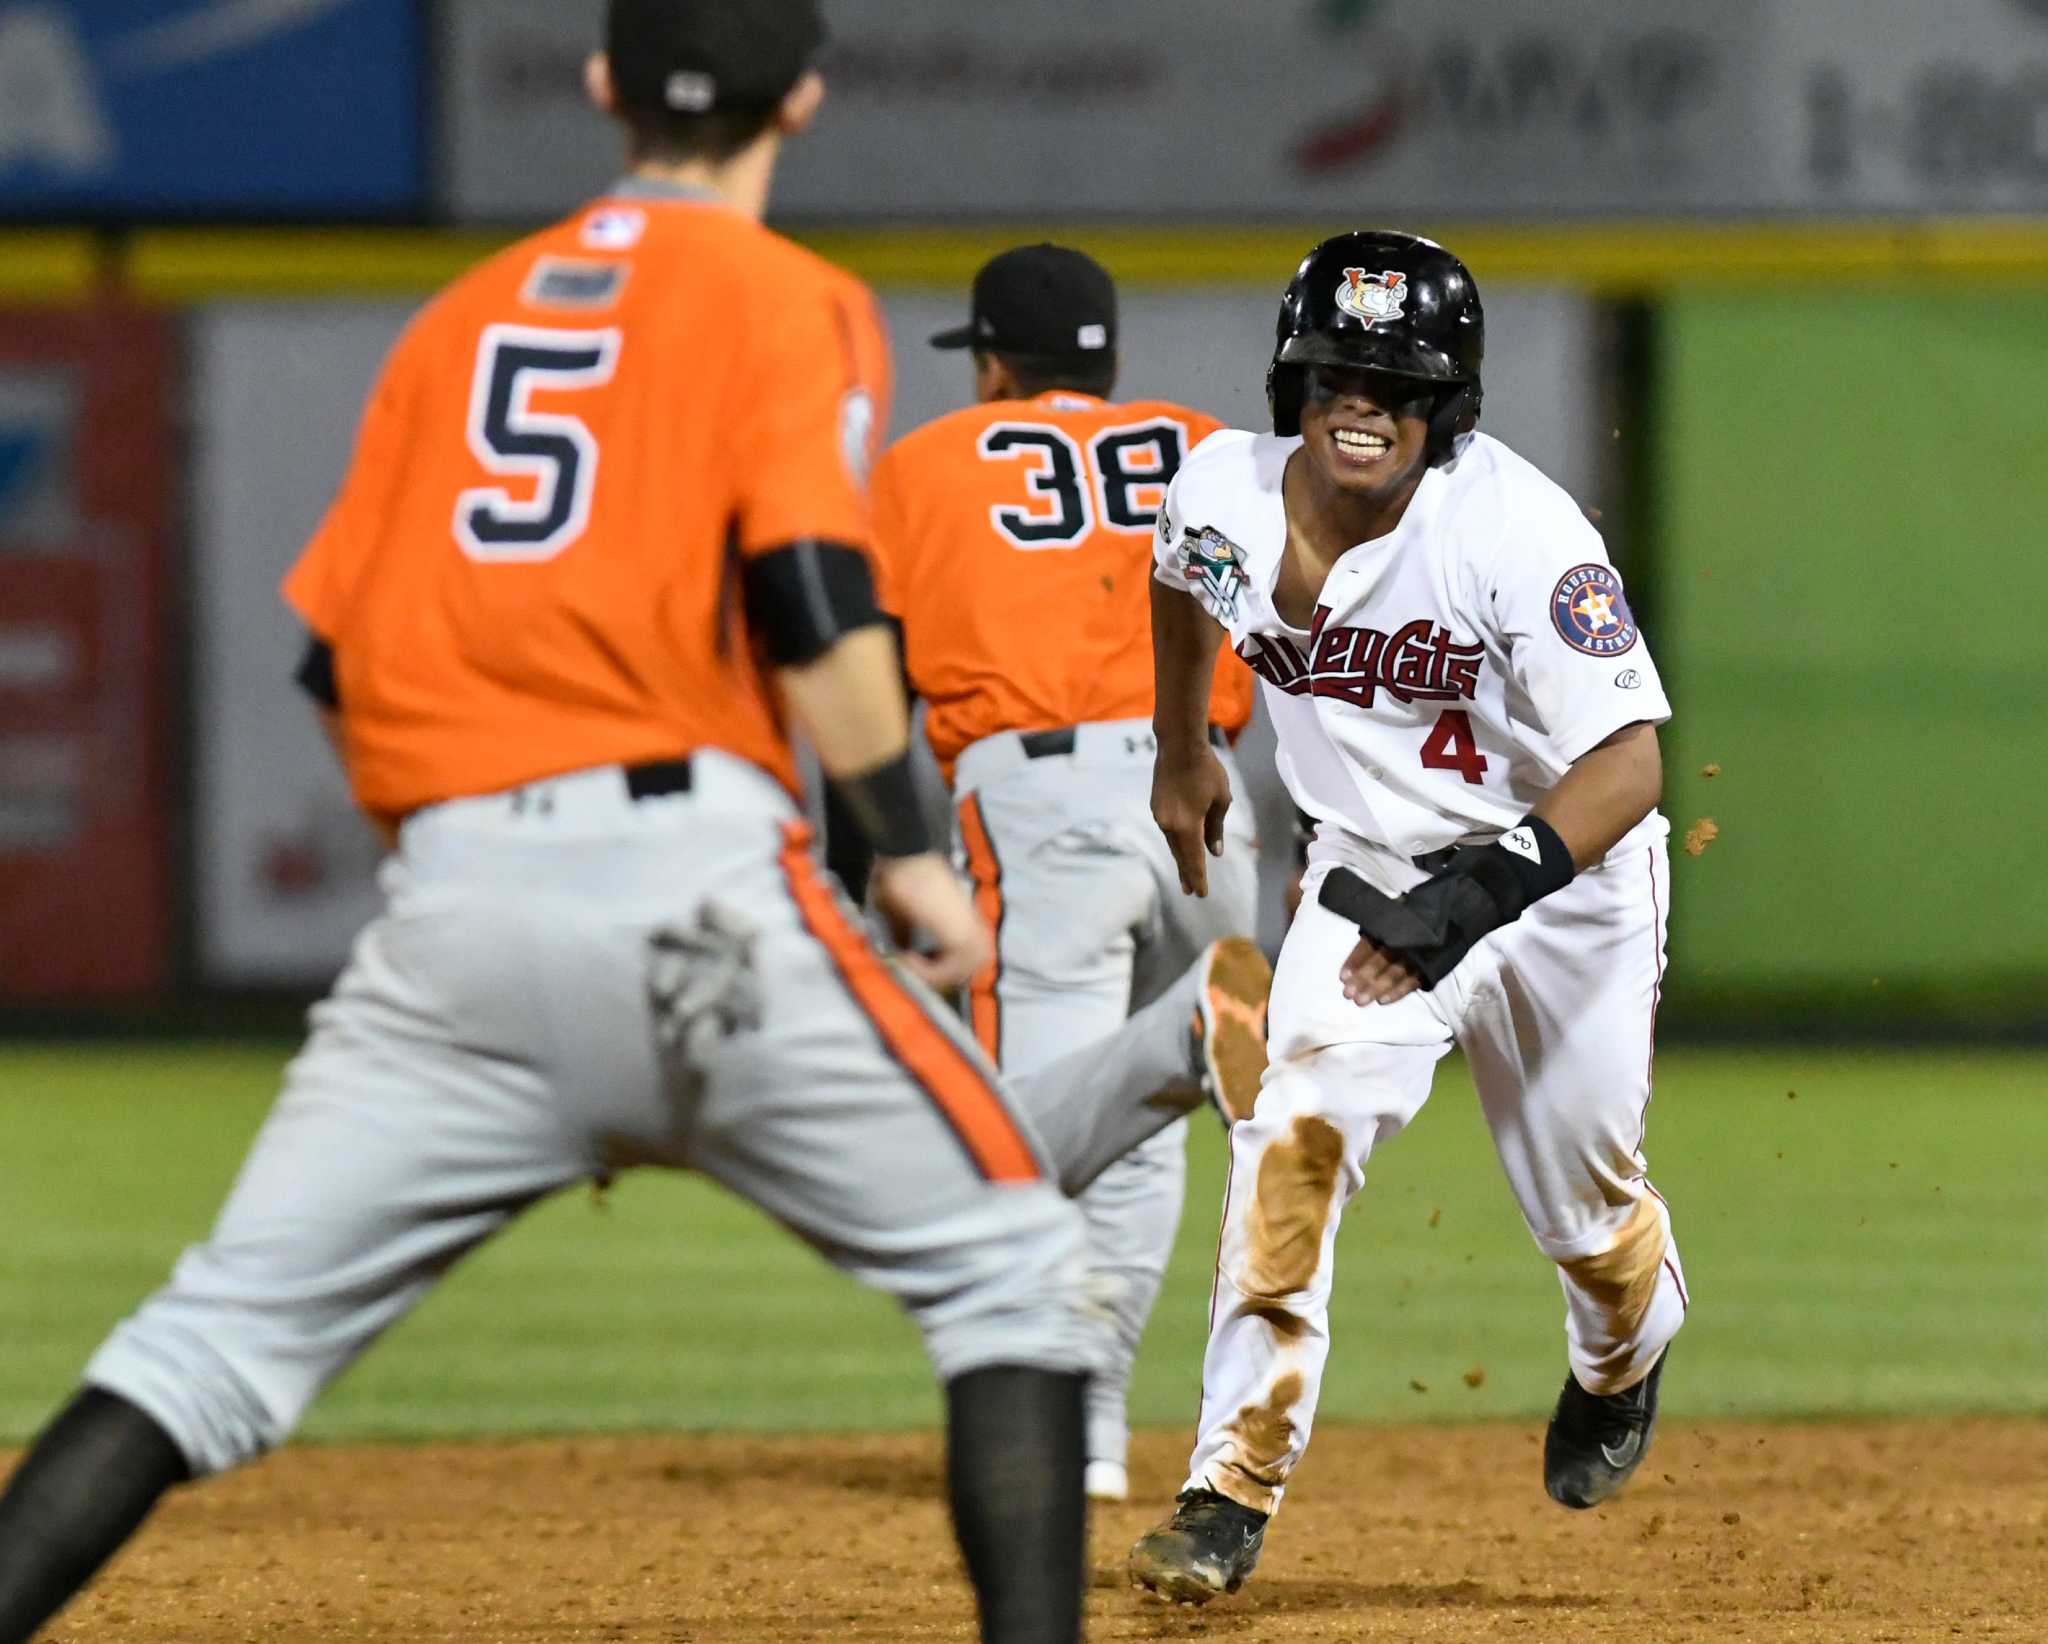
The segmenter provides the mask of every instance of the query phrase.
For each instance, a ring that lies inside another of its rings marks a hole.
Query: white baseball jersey
[[[1428,471],[1394,531],[1348,550],[1330,571],[1308,630],[1288,626],[1274,609],[1272,590],[1288,543],[1281,475],[1301,440],[1232,430],[1210,436],[1185,462],[1169,490],[1155,541],[1156,576],[1195,593],[1260,677],[1278,737],[1277,769],[1296,803],[1311,816],[1410,857],[1512,828],[1578,757],[1629,723],[1666,721],[1671,709],[1598,534],[1568,494],[1503,444],[1481,433],[1466,438],[1454,463]]]

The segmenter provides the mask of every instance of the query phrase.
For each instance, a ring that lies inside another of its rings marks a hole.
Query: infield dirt
[[[1127,1588],[1122,1556],[1178,1486],[1185,1434],[1145,1433],[1132,1459],[1136,1500],[1096,1512],[1089,1636],[1096,1640],[1605,1640],[1829,1644],[2048,1637],[2048,1422],[1667,1426],[1629,1494],[1597,1513],[1566,1514],[1541,1495],[1536,1427],[1329,1428],[1319,1434],[1250,1586],[1200,1611],[1169,1609]],[[48,1636],[75,1644],[224,1644],[231,1641],[742,1641],[970,1639],[970,1611],[942,1514],[939,1445],[925,1435],[758,1439],[690,1436],[484,1444],[302,1448],[170,1500],[131,1550]]]

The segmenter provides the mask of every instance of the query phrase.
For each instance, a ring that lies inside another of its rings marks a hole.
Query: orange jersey
[[[387,363],[364,418],[353,465],[333,507],[284,585],[287,601],[334,651],[345,757],[359,802],[382,816],[590,766],[672,759],[709,746],[747,759],[794,787],[792,750],[739,617],[736,559],[809,537],[866,549],[870,533],[863,475],[887,410],[887,350],[871,294],[855,279],[710,198],[630,182],[566,221],[497,256],[452,286],[414,321]]]
[[[947,415],[907,435],[885,453],[874,475],[875,555],[881,604],[904,622],[906,671],[928,705],[927,734],[946,769],[967,745],[999,731],[1047,729],[1094,721],[1150,717],[1154,702],[1150,636],[1151,537],[1168,482],[1188,452],[1222,424],[1201,413],[1163,401],[1114,402],[1064,391],[979,405]],[[1234,734],[1252,711],[1252,675],[1228,650],[1219,660],[1211,719]]]

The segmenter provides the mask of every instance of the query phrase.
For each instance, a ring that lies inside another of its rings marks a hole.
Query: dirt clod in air
[[[1683,849],[1689,856],[1699,857],[1720,834],[1719,825],[1711,818],[1701,818],[1688,829],[1683,841]]]

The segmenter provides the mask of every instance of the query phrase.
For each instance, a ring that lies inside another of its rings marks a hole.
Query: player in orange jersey
[[[887,396],[884,342],[866,289],[760,225],[779,145],[819,107],[817,0],[614,0],[591,89],[628,129],[633,173],[604,197],[462,278],[415,320],[385,366],[338,500],[285,586],[312,638],[302,679],[324,704],[359,800],[397,842],[382,878],[389,907],[362,935],[208,1239],[107,1342],[0,1498],[0,1644],[23,1644],[179,1482],[245,1462],[284,1439],[315,1395],[465,1254],[549,1192],[638,1163],[695,1167],[744,1195],[913,1314],[947,1394],[950,1502],[989,1641],[1075,1644],[1083,1582],[1082,1401],[1092,1342],[1082,1316],[1082,1218],[1056,1184],[1073,1166],[1050,1126],[1028,1130],[978,1050],[924,986],[964,982],[989,952],[986,930],[922,821],[911,785],[895,645],[873,599],[863,477]],[[898,965],[876,954],[814,863],[793,793],[792,718],[879,855],[877,903],[925,952]],[[1167,1023],[1167,1062],[1191,1072],[1186,1015]]]
[[[1237,811],[1210,842],[1217,852],[1207,900],[1188,898],[1148,807],[1154,750],[1149,591],[1153,528],[1167,487],[1188,452],[1221,425],[1201,412],[1161,400],[1112,400],[1118,370],[1116,293],[1108,273],[1081,252],[1043,243],[1005,251],[976,275],[968,325],[933,338],[936,347],[972,350],[976,404],[911,432],[884,454],[874,477],[875,522],[882,604],[902,622],[908,680],[927,705],[926,733],[954,789],[962,850],[998,948],[970,983],[970,1019],[980,1044],[1012,1076],[1032,1076],[1162,995],[1199,955],[1212,1008],[1221,994],[1258,1002],[1211,1081],[1226,1117],[1249,1111],[1265,1063],[1258,1019],[1270,973],[1255,945],[1256,847],[1249,812]],[[1091,1385],[1087,1430],[1089,1494],[1108,1500],[1126,1495],[1126,1382],[1179,1222],[1185,1172],[1184,1137],[1176,1124],[1113,1165],[1080,1199],[1089,1224],[1090,1293],[1105,1320],[1104,1363]],[[1222,657],[1211,696],[1211,734],[1224,757],[1252,708],[1252,674],[1234,655]]]

